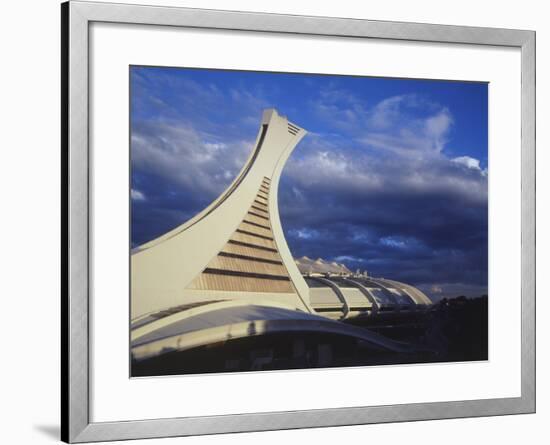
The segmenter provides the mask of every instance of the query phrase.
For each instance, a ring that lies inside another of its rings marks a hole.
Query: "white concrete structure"
[[[222,195],[209,206],[189,221],[158,238],[135,249],[131,259],[131,319],[153,312],[195,302],[240,299],[253,299],[311,312],[308,288],[294,262],[284,237],[279,217],[277,202],[278,182],[285,163],[293,150],[307,132],[292,123],[272,109],[264,111],[254,150],[238,176]]]

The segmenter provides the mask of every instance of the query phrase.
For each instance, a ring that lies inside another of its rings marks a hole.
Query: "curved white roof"
[[[182,316],[170,323],[159,323],[158,327],[143,331],[145,333],[132,339],[132,353],[135,360],[145,359],[167,351],[180,351],[208,344],[239,338],[283,332],[320,332],[352,337],[382,349],[395,352],[407,351],[408,347],[377,334],[361,328],[331,320],[321,316],[294,310],[271,306],[249,305],[237,305],[231,304],[217,309],[207,310],[195,315]]]

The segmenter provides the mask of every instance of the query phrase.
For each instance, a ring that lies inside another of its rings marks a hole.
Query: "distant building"
[[[343,264],[335,262],[327,262],[320,258],[313,260],[305,256],[295,260],[296,266],[297,264],[299,270],[303,275],[314,274],[328,274],[326,273],[341,275],[351,275],[351,271]]]
[[[410,310],[424,307],[432,304],[431,300],[420,290],[412,286],[392,280],[368,277],[367,273],[358,270],[353,274],[344,264],[326,261],[320,258],[313,260],[305,256],[295,261],[309,288],[309,302],[316,312],[334,319],[342,319],[365,315],[372,315],[379,311]]]

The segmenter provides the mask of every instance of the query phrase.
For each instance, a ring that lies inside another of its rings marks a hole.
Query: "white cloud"
[[[302,239],[314,239],[319,237],[319,233],[318,231],[306,228],[301,228],[303,229],[294,229],[289,231],[289,234],[294,237]]]
[[[475,204],[485,202],[487,198],[487,179],[481,170],[477,170],[482,174],[468,174],[464,168],[456,168],[456,163],[442,154],[414,157],[394,151],[388,156],[381,156],[365,150],[359,145],[354,150],[338,146],[338,141],[320,146],[312,141],[307,141],[307,136],[285,167],[284,175],[290,179],[293,185],[301,190],[315,190],[319,193],[337,194],[343,198],[353,195],[372,196],[383,194],[397,197],[403,194],[420,196],[424,195],[428,196],[445,194],[460,200],[456,202]],[[389,144],[392,140],[389,136],[384,142]]]
[[[285,175],[288,175],[304,188],[329,186],[334,190],[341,189],[350,191],[358,189],[366,191],[377,189],[382,186],[383,178],[379,177],[381,172],[369,167],[367,158],[360,154],[356,157],[351,156],[349,152],[339,150],[337,146],[333,146],[329,144],[318,145],[314,143],[305,145],[297,149],[297,156],[292,158],[285,167]]]
[[[133,166],[154,173],[204,195],[212,197],[219,195],[235,176],[244,164],[252,148],[253,142],[244,140],[230,140],[222,142],[214,139],[209,135],[196,131],[191,125],[177,122],[137,125],[132,136],[132,160]]]
[[[452,162],[463,165],[471,169],[477,170],[481,170],[480,165],[480,161],[477,159],[467,156],[460,156],[462,157],[457,157],[452,159]]]
[[[393,125],[394,121],[400,117],[400,108],[403,102],[411,99],[413,97],[403,95],[401,96],[394,96],[383,100],[374,107],[368,121],[371,127],[378,129],[383,129],[388,128]]]
[[[316,113],[319,118],[330,123],[331,126],[338,128],[342,130],[351,131],[362,125],[366,115],[368,114],[367,104],[357,98],[352,92],[333,87],[319,91],[319,96],[314,100],[309,103],[310,109]]]
[[[376,105],[368,121],[369,125],[358,139],[368,147],[390,151],[411,158],[420,158],[437,156],[442,152],[447,142],[447,137],[450,129],[453,124],[453,117],[447,108],[440,108],[429,116],[421,118],[409,116],[403,109],[405,103],[408,109],[418,107],[419,100],[410,98],[406,96],[396,96],[385,100]],[[429,104],[428,108],[435,108],[434,104]]]
[[[131,191],[131,199],[137,201],[145,201],[146,199],[145,195],[140,191],[132,188]]]
[[[437,157],[442,153],[448,141],[449,132],[454,122],[453,116],[448,109],[415,94],[406,94],[389,97],[373,105],[369,105],[348,91],[333,88],[320,92],[316,100],[311,101],[310,106],[321,120],[325,121],[328,128],[338,129],[347,135],[353,137],[367,148],[387,151],[414,159]],[[326,134],[320,136],[326,138]]]
[[[334,258],[335,261],[342,262],[346,262],[346,261],[359,263],[367,261],[364,259],[359,257],[348,255],[342,255]]]
[[[404,240],[389,236],[387,237],[380,238],[380,243],[386,246],[392,247],[395,248],[402,248],[406,246],[406,242]]]
[[[486,295],[488,290],[486,286],[466,283],[437,283],[433,284],[422,284],[418,285],[419,289],[427,293],[432,299],[432,301],[437,302],[445,298],[454,298],[463,295],[473,298],[479,297],[484,294]]]
[[[331,133],[321,134],[308,134],[285,168],[285,173],[305,189],[314,186],[325,189],[367,193],[398,193],[400,189],[407,193],[448,193],[467,202],[476,203],[483,202],[487,197],[486,171],[482,171],[477,160],[466,157],[451,159],[445,153],[450,131],[455,121],[449,109],[415,95],[392,96],[368,108],[363,104],[358,108],[354,98],[341,91],[320,94],[320,102],[325,111],[334,108],[333,116],[343,119],[344,108],[354,106],[353,110],[361,110],[353,120],[347,120],[347,139]],[[478,169],[482,175],[465,174],[464,170],[455,168],[457,163]],[[328,129],[333,128],[332,121],[327,123]]]
[[[468,156],[462,156],[451,159],[451,161],[457,164],[462,165],[470,169],[478,171],[484,176],[488,175],[487,174],[487,169],[482,169],[480,165],[480,161],[478,159]]]
[[[444,108],[436,114],[428,118],[425,123],[425,134],[427,138],[431,139],[432,143],[432,149],[439,153],[443,150],[444,146],[447,141],[446,137],[450,128],[453,123],[453,119],[448,109]]]
[[[256,135],[253,129],[259,125],[262,110],[270,106],[260,84],[239,86],[231,89],[221,88],[213,83],[205,83],[181,76],[175,76],[170,73],[157,73],[149,76],[146,71],[141,71],[135,74],[136,97],[141,99],[135,102],[136,109],[154,110],[157,117],[153,119],[148,118],[136,119],[133,124],[132,139],[132,166],[170,181],[184,189],[212,199],[219,195],[237,175],[251,152]],[[171,91],[172,97],[161,100],[148,91]],[[233,121],[225,119],[226,115],[239,116]],[[251,127],[252,131],[243,131],[243,127]]]

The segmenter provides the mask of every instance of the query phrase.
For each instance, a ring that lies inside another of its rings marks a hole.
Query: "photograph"
[[[369,2],[170,0],[32,0],[6,3],[2,28],[2,172],[3,334],[2,399],[5,412],[1,442],[7,445],[93,444],[172,445],[331,445],[375,442],[432,445],[472,445],[485,438],[500,445],[546,444],[550,419],[550,392],[545,390],[550,361],[545,338],[550,338],[544,280],[550,261],[550,181],[550,124],[550,17],[543,1],[446,3],[434,0]]]
[[[372,77],[310,73],[269,72],[133,65],[129,67],[130,215],[130,376],[135,377],[191,374],[488,360],[488,83],[484,82]]]

